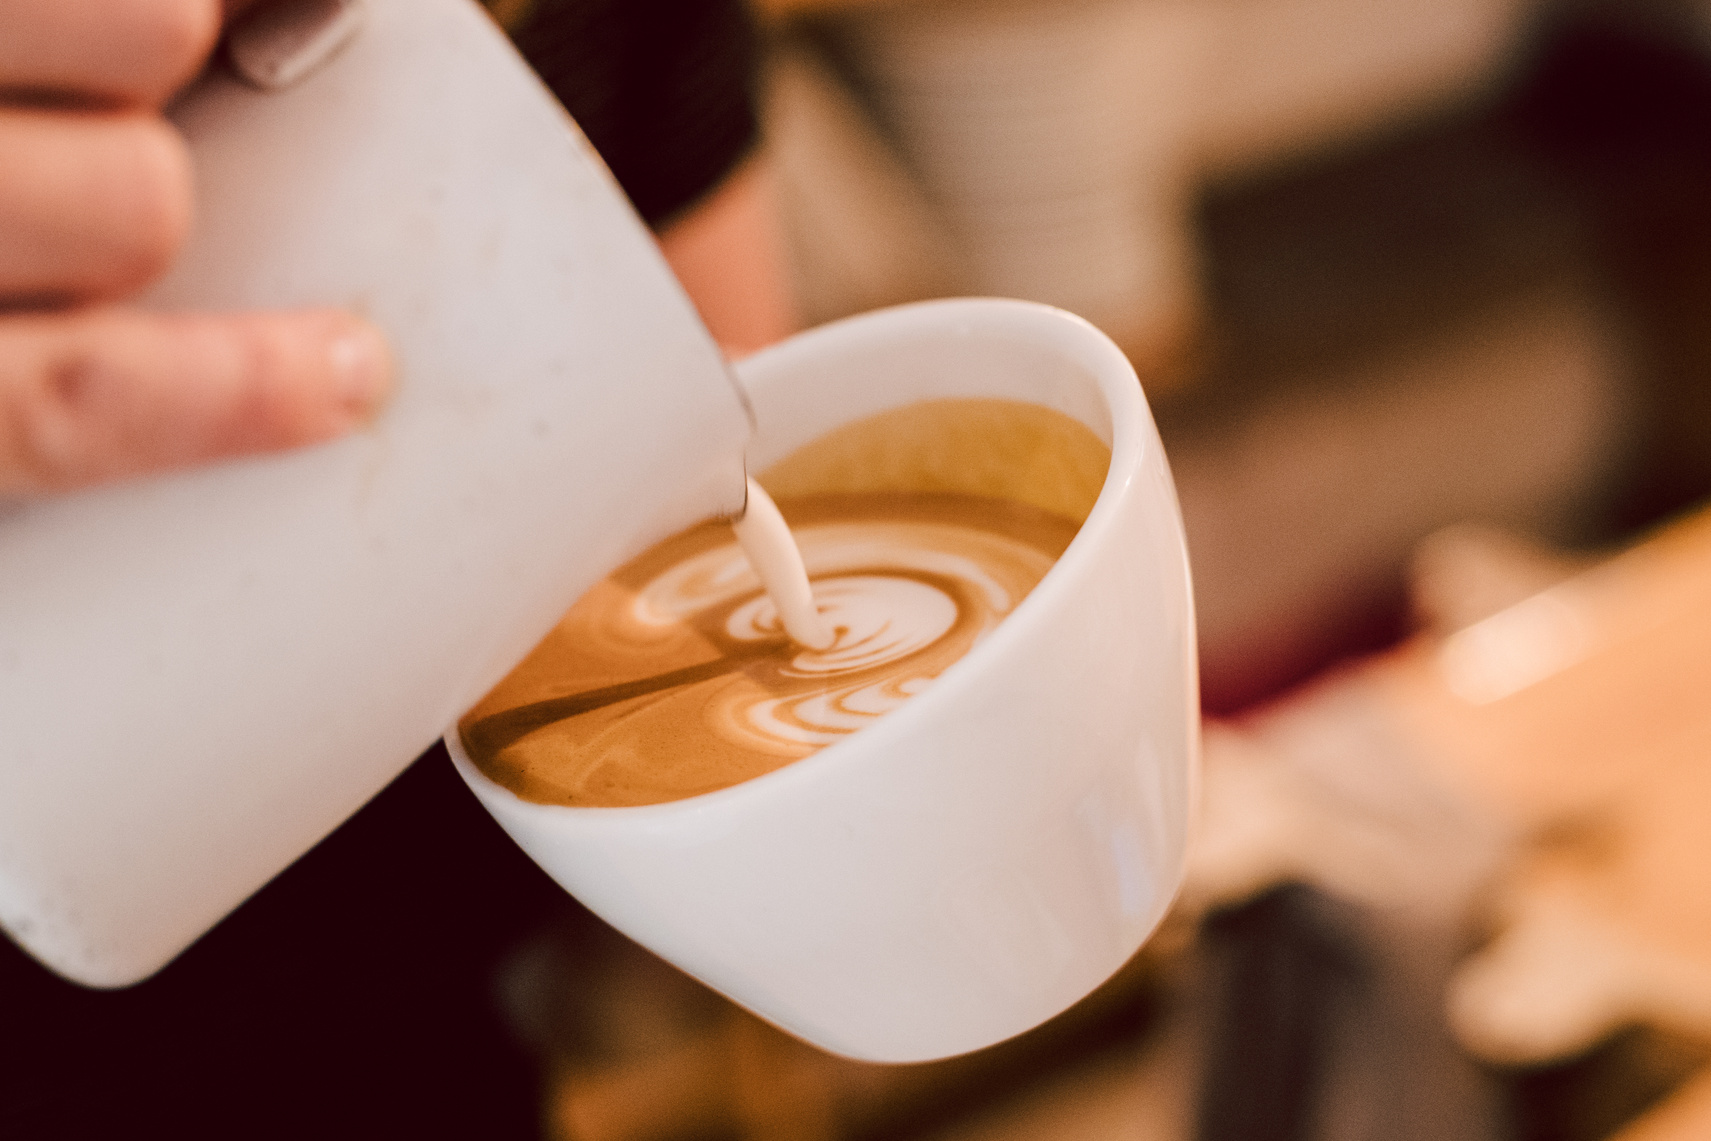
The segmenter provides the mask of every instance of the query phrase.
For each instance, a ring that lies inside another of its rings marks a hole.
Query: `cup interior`
[[[923,400],[867,416],[822,435],[755,473],[756,480],[777,500],[829,494],[914,493],[958,494],[1021,503],[1081,524],[1095,504],[1110,466],[1110,447],[1083,424],[1016,400],[939,398]]]
[[[880,316],[888,336],[874,337],[871,323],[858,321],[807,334],[759,358],[744,372],[757,426],[748,451],[749,469],[772,496],[786,505],[819,497],[893,493],[968,496],[1019,504],[1080,526],[1091,517],[1113,472],[1113,445],[1132,450],[1134,412],[1146,415],[1125,360],[1067,315],[1041,307],[1001,302],[948,302],[893,311]],[[475,754],[483,770],[498,756],[481,736],[551,704],[563,690],[551,661],[574,647],[576,633],[568,621],[449,734],[462,758]],[[578,811],[620,811],[658,807],[722,793],[804,763],[845,743],[837,740],[808,756],[787,760],[716,788],[686,789],[654,799],[588,803],[575,793],[560,795],[512,765],[496,764],[487,774],[533,800]],[[1089,341],[1116,357],[1091,368],[1065,359],[1065,347],[1084,348]],[[944,317],[960,308],[990,329],[960,329]],[[1017,322],[1041,326],[1010,338],[993,336]],[[939,367],[931,358],[948,349],[959,355],[954,367]],[[904,370],[888,362],[912,357],[917,361]],[[1060,343],[1042,342],[1041,329],[1055,333]],[[922,694],[882,720],[914,708]],[[871,732],[876,720],[844,740]],[[966,673],[957,660],[945,672]],[[1012,610],[994,634],[1016,617]]]

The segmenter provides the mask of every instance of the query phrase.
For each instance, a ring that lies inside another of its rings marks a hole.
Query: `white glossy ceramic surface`
[[[88,984],[121,985],[152,972],[363,804],[512,666],[590,583],[658,538],[709,514],[741,508],[746,415],[712,342],[603,165],[487,17],[469,0],[366,0],[362,28],[325,65],[281,91],[264,93],[215,74],[173,109],[193,148],[199,196],[196,232],[150,305],[223,309],[295,304],[342,305],[366,313],[389,334],[399,366],[396,397],[370,432],[324,447],[34,503],[0,503],[0,926],[54,969]]]
[[[951,301],[888,310],[808,332],[739,366],[758,420],[749,460],[755,471],[837,425],[893,407],[935,397],[990,396],[1041,403],[1079,419],[1113,447],[1112,466],[1100,497],[1070,548],[1003,625],[907,705],[845,741],[757,780],[697,798],[641,808],[577,809],[525,803],[469,765],[454,732],[447,739],[460,772],[504,827],[561,884],[622,931],[764,1017],[823,1048],[878,1062],[922,1060],[973,1050],[1031,1028],[1082,998],[1130,957],[1160,920],[1180,881],[1197,746],[1193,623],[1183,535],[1169,472],[1134,373],[1121,353],[1089,324],[1060,311],[1013,301]]]

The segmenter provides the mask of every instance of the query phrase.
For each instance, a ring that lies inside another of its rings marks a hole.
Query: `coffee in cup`
[[[779,505],[803,554],[819,611],[837,638],[820,651],[795,644],[727,525],[714,519],[680,533],[634,559],[587,593],[534,652],[462,721],[460,730],[470,757],[486,776],[528,801],[581,807],[624,807],[668,802],[724,788],[772,771],[847,737],[921,692],[1010,613],[1067,547],[1103,479],[1110,450],[1079,422],[1050,409],[1013,401],[962,399],[925,402],[856,422],[804,447],[762,475],[760,483],[815,492],[784,497]]]

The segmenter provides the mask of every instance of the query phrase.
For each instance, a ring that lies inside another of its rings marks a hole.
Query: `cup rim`
[[[787,792],[796,782],[819,779],[822,769],[861,762],[853,753],[886,747],[889,738],[911,735],[914,723],[977,682],[984,660],[1003,660],[1006,646],[1044,620],[1045,592],[1073,576],[1091,559],[1095,536],[1115,526],[1120,501],[1143,467],[1151,419],[1134,366],[1110,338],[1084,318],[1050,305],[1002,298],[958,298],[911,303],[855,315],[799,333],[740,362],[736,368],[746,388],[753,373],[763,385],[769,375],[799,373],[803,365],[852,341],[852,349],[876,336],[901,340],[925,333],[1031,332],[1034,343],[1052,345],[1084,370],[1097,387],[1110,417],[1111,459],[1097,498],[1069,544],[1027,596],[983,639],[980,648],[947,666],[927,690],[851,736],[773,770],[729,786],[670,801],[635,806],[581,806],[546,804],[525,799],[485,775],[467,756],[456,721],[442,737],[459,774],[483,797],[496,796],[514,812],[586,826],[644,827],[687,815],[694,816]]]

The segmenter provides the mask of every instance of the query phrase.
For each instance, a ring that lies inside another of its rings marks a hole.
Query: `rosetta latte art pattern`
[[[492,777],[527,798],[561,804],[617,806],[674,800],[749,779],[836,742],[914,698],[999,624],[1048,570],[1075,530],[1073,523],[1034,509],[969,496],[866,496],[785,505],[821,610],[838,635],[828,650],[796,647],[725,527],[698,527],[660,545],[590,592],[515,677],[522,702],[495,710],[492,696],[465,721],[463,733],[473,759]]]

